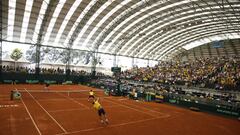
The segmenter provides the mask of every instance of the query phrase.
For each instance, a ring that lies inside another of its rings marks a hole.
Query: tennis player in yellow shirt
[[[88,102],[90,98],[95,99],[94,93],[95,94],[92,90],[90,90],[88,100]]]
[[[93,106],[93,108],[97,110],[98,112],[99,117],[102,124],[108,124],[109,122],[106,116],[106,112],[105,111],[99,102],[99,98],[95,99],[97,100],[93,100],[93,104],[92,102]]]

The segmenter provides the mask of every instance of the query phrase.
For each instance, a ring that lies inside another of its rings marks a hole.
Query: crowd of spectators
[[[13,73],[13,72],[20,73],[31,73],[29,74],[35,73],[35,69],[30,68],[26,67],[18,66],[15,68],[14,66],[4,65],[2,67],[2,72]]]
[[[40,68],[40,74],[64,74],[65,72],[65,70],[60,68]]]
[[[35,72],[35,68],[24,67],[22,66],[17,66],[15,69],[14,66],[4,65],[2,67],[2,72],[11,73],[23,73],[34,74]],[[56,67],[58,68],[40,68],[40,74],[48,74],[55,75],[53,74],[58,74],[62,75],[67,73],[66,72],[64,68],[62,68]],[[82,75],[87,76],[91,75],[91,73],[83,70],[70,70],[70,75],[79,76],[77,75]],[[100,72],[96,72],[96,76],[103,77],[109,77],[110,79],[110,76],[103,74],[105,73]]]
[[[219,58],[213,57],[215,58],[199,58],[195,60],[186,62],[162,62],[157,65],[153,67],[143,67],[141,68],[135,67],[131,69],[121,72],[120,77],[122,79],[127,79],[136,81],[147,82],[154,82],[163,84],[192,86],[196,87],[213,88],[219,90],[240,90],[240,57],[223,57]],[[14,66],[3,65],[2,70],[4,72],[10,72],[27,73],[31,74],[35,73],[35,68],[21,67],[17,66],[15,69]],[[57,68],[40,68],[40,74],[66,74],[65,68]],[[83,70],[71,70],[69,75],[91,75],[90,73]],[[103,73],[96,73],[97,76],[111,78],[110,76],[107,76]]]
[[[121,78],[125,79],[129,79],[137,81],[156,82],[164,84],[183,85],[201,87],[218,89],[223,90],[240,90],[240,57],[222,57],[220,58],[200,58],[193,61],[185,62],[162,62],[154,67],[150,67],[142,68],[135,67],[129,70],[122,72]]]
[[[120,95],[125,96],[126,96],[133,93],[133,91],[138,94],[137,95],[137,99],[141,100],[145,100],[145,97],[146,93],[153,93],[157,95],[169,95],[167,96],[173,95],[184,98],[193,100],[202,101],[206,101],[211,102],[212,100],[221,101],[221,103],[225,103],[229,104],[237,102],[240,102],[238,101],[235,92],[212,91],[210,90],[203,91],[199,89],[187,89],[180,86],[167,85],[163,85],[158,83],[139,83],[126,80],[122,80],[120,84],[120,87],[118,86],[119,84],[116,80],[110,79],[98,79],[91,81],[90,85],[96,87],[106,89],[107,91],[111,91],[118,92],[119,87],[120,89]]]
[[[4,65],[2,67],[2,72],[11,73],[23,73],[34,74],[35,72],[35,68],[31,68],[27,67],[17,66],[15,69],[14,66]],[[61,75],[66,74],[65,69],[61,68],[57,67],[59,68],[40,68],[40,74],[50,74],[52,75],[57,74]],[[70,70],[70,74],[73,75],[89,75],[91,74],[83,70],[75,71],[77,70]]]

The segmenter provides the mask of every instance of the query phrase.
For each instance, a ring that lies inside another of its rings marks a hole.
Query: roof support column
[[[113,67],[117,67],[117,55],[115,54],[112,56],[114,57],[113,62]]]
[[[134,63],[135,63],[134,57],[132,57],[132,69],[134,67]]]
[[[0,39],[0,82],[2,79],[2,39]],[[1,36],[2,36],[2,35],[1,34]]]
[[[41,45],[40,44],[36,44],[36,59],[35,72],[36,75],[39,75],[40,71],[40,53]]]
[[[217,56],[220,57],[220,53],[218,48],[215,48],[217,53]]]
[[[93,53],[93,57],[91,70],[91,74],[94,79],[96,75],[96,66],[98,62],[97,58],[98,56],[98,50],[96,49]]]
[[[49,13],[51,12],[52,8],[52,6],[56,3],[58,3],[58,0],[50,0],[50,2],[47,7],[47,11],[46,9],[43,19],[42,24],[40,28],[37,40],[36,47],[36,58],[35,73],[37,75],[39,75],[40,71],[40,55],[41,57],[40,53],[42,40],[44,33],[45,35],[44,30],[45,29],[47,22],[48,17],[49,19]],[[43,2],[45,2],[44,0]]]
[[[3,14],[3,8],[1,8],[0,19],[0,76],[2,77],[1,73],[2,75],[2,41],[3,37],[1,36],[3,36],[2,32],[3,26],[2,28],[3,24],[2,20]],[[4,6],[2,4],[2,0],[0,2],[0,7]],[[1,77],[0,79],[1,81]]]
[[[66,78],[69,79],[71,78],[69,78],[70,76],[70,72],[71,72],[70,68],[71,60],[71,48],[67,48],[67,54],[66,58],[67,56],[66,60],[67,60],[65,72],[66,74]],[[66,81],[67,81],[67,80],[66,79]]]
[[[229,40],[230,44],[231,47],[233,51],[235,56],[238,56],[238,52],[236,47],[234,45],[233,41]],[[240,40],[238,40],[239,42],[240,45]]]
[[[210,49],[210,44],[207,45],[209,56],[212,57],[211,48]]]
[[[227,50],[226,49],[225,44],[224,46],[225,42],[223,41],[222,40],[223,44],[223,50],[225,54],[225,56],[227,56],[228,58],[229,55]]]
[[[196,56],[195,49],[194,47],[193,50],[194,60],[196,60]]]
[[[200,50],[201,57],[204,58],[202,47],[203,46],[199,46]]]

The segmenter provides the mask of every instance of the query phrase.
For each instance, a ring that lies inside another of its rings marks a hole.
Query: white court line
[[[95,97],[100,98],[100,99],[103,98],[104,99],[104,98],[110,98],[110,99],[113,99],[112,97],[109,97],[109,96],[97,96],[97,95]],[[85,94],[87,97],[84,97],[85,98],[73,97],[80,100],[88,99],[88,97],[89,95],[88,94]],[[115,99],[115,98],[114,99]]]
[[[50,112],[59,112],[72,111],[79,111],[90,110],[88,109],[61,109],[57,110],[49,111]]]
[[[143,109],[153,112],[163,115],[169,115],[155,110],[149,109],[149,108],[136,105],[135,105],[131,103],[130,102],[131,105],[136,107],[140,109]],[[121,104],[119,103],[118,103],[111,101],[116,104]],[[130,107],[125,104],[124,105],[128,107]],[[106,101],[110,101],[112,100],[108,100]]]
[[[128,104],[142,109],[143,109],[153,112],[158,113],[164,115],[166,115],[164,113],[154,110],[151,109],[143,106],[139,106],[132,103]],[[125,104],[126,104],[126,103],[125,102]]]
[[[38,99],[38,101],[58,101],[65,100],[66,101],[65,97],[64,99],[60,98],[52,98],[50,99]]]
[[[128,99],[118,99],[119,101],[126,100]]]
[[[21,102],[23,103],[24,107],[26,110],[28,114],[34,125],[36,129],[39,134],[40,135],[42,135],[34,120],[31,115],[27,107],[22,98],[20,98]],[[15,90],[17,91],[16,87]]]
[[[146,119],[140,120],[129,122],[117,124],[111,125],[106,126],[108,127],[101,127],[93,128],[85,129],[77,131],[67,132],[69,133],[65,133],[55,134],[58,135],[62,135],[73,134],[82,132],[93,131],[105,128],[116,127],[117,127],[133,124],[140,123],[144,122],[158,119],[162,118],[166,118],[170,116],[171,115],[165,115],[167,116],[162,116]]]
[[[54,117],[53,119],[53,115],[52,117],[47,110],[35,99],[31,93],[29,93],[26,88],[24,88],[26,92],[27,91],[28,93],[33,99],[45,112],[59,127],[65,132],[63,133],[67,133],[67,132],[59,123]]]
[[[88,109],[58,109],[60,110],[47,111],[50,112],[59,112],[72,111],[77,111],[80,110],[78,111],[86,110],[90,110]],[[119,106],[106,106],[103,108],[112,108],[117,107]]]
[[[146,114],[150,116],[157,117],[155,115],[148,113],[144,111],[139,110],[135,108],[128,106],[124,104],[122,104],[112,101],[108,99],[109,100],[105,100],[112,103],[117,104],[120,106],[122,106],[129,109],[139,112]]]
[[[9,95],[5,94],[4,95],[0,95],[0,99],[2,97],[9,97]]]
[[[77,111],[86,110],[90,110],[88,109],[59,109],[59,110],[47,111],[50,112],[54,112],[52,113],[56,112],[60,112],[73,111]]]
[[[84,92],[88,92],[91,90],[76,90],[78,89],[71,90],[67,89],[69,90],[63,90],[65,89],[58,90],[54,89],[48,90],[47,91],[44,89],[36,89],[30,88],[32,89],[28,91],[40,92],[44,92],[49,93],[54,92],[52,93],[59,92],[77,92],[77,93],[81,92],[79,93]],[[93,90],[93,92],[105,92],[102,90]],[[23,89],[18,89],[18,91],[22,92],[20,91],[24,91],[25,88]]]
[[[62,100],[66,100],[66,98],[52,98],[50,99],[36,99],[39,101],[55,101]],[[85,97],[84,98],[82,97],[83,98],[77,97],[73,97],[75,98],[71,97],[73,99],[82,100],[86,100],[89,98]],[[113,99],[110,97],[105,97],[103,96],[98,98],[110,98]]]
[[[91,108],[81,103],[74,99],[67,96],[60,94],[62,93],[56,93],[66,98],[67,99],[68,99],[86,108],[86,109],[90,109]]]

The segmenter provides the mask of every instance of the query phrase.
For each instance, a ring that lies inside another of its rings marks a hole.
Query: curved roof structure
[[[208,43],[197,47],[195,47],[184,52],[176,56],[179,58],[185,61],[198,59],[201,58],[210,58],[214,57],[219,58],[227,57],[231,59],[233,57],[238,58],[235,56],[240,56],[240,39],[232,39],[228,40],[216,41],[212,43]]]
[[[142,58],[146,59],[159,60],[168,59],[196,46],[217,40],[240,38],[240,0],[2,0],[2,37],[3,41],[17,42],[35,44],[92,51]]]

